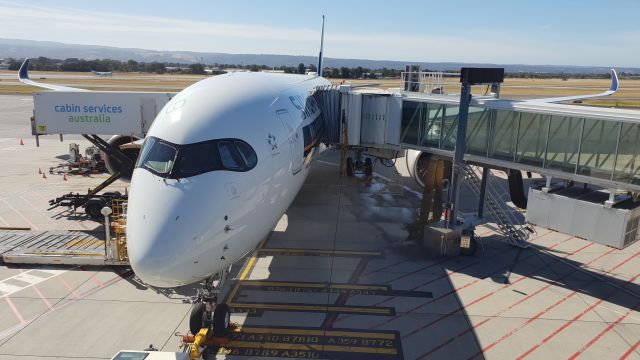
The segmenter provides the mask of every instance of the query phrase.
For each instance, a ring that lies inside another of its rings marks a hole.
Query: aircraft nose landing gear
[[[211,352],[207,351],[207,347],[219,347],[231,341],[225,336],[231,331],[237,330],[239,328],[230,322],[230,310],[228,305],[224,302],[220,303],[217,301],[221,286],[228,275],[228,271],[222,271],[222,272],[205,280],[201,289],[199,289],[191,311],[189,324],[191,335],[183,336],[182,341],[184,345],[190,347],[189,351],[190,359],[196,359],[202,356],[206,359]],[[214,285],[214,279],[218,279],[217,285]]]

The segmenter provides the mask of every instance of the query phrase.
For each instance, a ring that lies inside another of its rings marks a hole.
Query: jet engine
[[[108,141],[109,144],[118,149],[135,164],[136,161],[142,145],[140,139],[134,136],[128,136],[116,135],[111,137]],[[124,168],[123,163],[117,157],[112,154],[105,154],[105,165],[110,174],[114,174]],[[133,165],[130,170],[127,171],[122,175],[121,180],[130,181],[133,171]]]
[[[420,151],[414,150],[407,150],[405,158],[405,163],[410,177],[414,179],[420,187],[424,187],[424,177],[427,170],[427,165],[429,160],[430,154],[424,153]]]

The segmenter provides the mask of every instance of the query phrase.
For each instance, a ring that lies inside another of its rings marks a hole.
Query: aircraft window
[[[223,167],[230,170],[240,170],[244,169],[244,165],[240,154],[230,141],[220,141],[218,144],[218,149],[222,163]]]
[[[250,145],[242,141],[235,141],[234,143],[241,155],[247,168],[247,170],[253,168],[257,163],[257,156],[255,152]]]
[[[215,142],[206,142],[204,143],[195,144],[185,146],[181,149],[179,158],[177,162],[177,172],[178,177],[187,177],[210,171],[222,169],[218,156]]]
[[[154,138],[149,138],[145,143],[142,150],[138,166],[147,168],[152,171],[159,174],[169,174],[171,171],[175,162],[177,152],[176,148],[163,142],[158,141]]]

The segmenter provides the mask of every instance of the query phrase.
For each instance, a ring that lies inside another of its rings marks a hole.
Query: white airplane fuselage
[[[270,232],[292,202],[308,175],[310,163],[317,152],[318,140],[323,127],[320,109],[310,94],[315,87],[330,84],[325,78],[313,76],[254,73],[235,73],[216,76],[200,81],[177,94],[159,113],[148,133],[132,177],[127,214],[127,232],[128,252],[132,268],[139,278],[150,285],[160,287],[174,287],[200,281],[228,267],[257,246]]]

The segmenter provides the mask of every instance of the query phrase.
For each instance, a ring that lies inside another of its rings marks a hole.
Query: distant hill
[[[155,61],[172,63],[239,64],[249,65],[254,64],[277,67],[282,66],[296,66],[300,63],[309,64],[315,64],[318,59],[314,56],[300,56],[265,54],[239,54],[175,51],[163,51],[90,45],[67,44],[56,42],[12,39],[0,39],[0,58],[18,58],[43,56],[56,59],[77,58],[90,60],[108,58],[123,61],[131,59],[138,61],[151,62]],[[423,69],[438,70],[456,70],[464,66],[495,66],[504,67],[506,71],[511,73],[524,72],[551,73],[584,74],[602,74],[608,71],[607,67],[587,66],[503,64],[456,63],[452,62],[424,62],[420,63],[400,61],[353,59],[325,58],[324,65],[328,67],[354,67],[361,66],[365,68],[376,69],[385,67],[392,69],[403,69],[407,63],[422,65]],[[615,68],[620,72],[640,74],[640,68]]]

